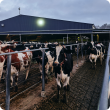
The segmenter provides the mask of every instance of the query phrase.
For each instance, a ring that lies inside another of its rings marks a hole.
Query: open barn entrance
[[[83,35],[77,34],[31,34],[33,35],[29,34],[31,35],[21,35],[21,42],[45,42],[43,43],[50,42],[57,42],[55,41],[60,42],[62,42],[67,43],[67,38],[68,40],[68,43],[74,43],[76,41],[82,42],[81,41],[81,36],[83,36],[83,41],[85,42],[86,41],[90,41],[91,35],[89,34],[81,34]],[[0,40],[3,41],[12,41],[12,40],[16,41],[20,41],[20,35],[0,35]],[[67,37],[68,35],[68,38]]]
[[[94,41],[108,41],[109,39],[109,34],[108,33],[106,34],[102,33],[100,34],[94,34],[93,37]]]
[[[43,42],[41,43],[45,42],[43,43],[50,42],[56,42],[56,41],[58,42],[67,43],[68,40],[68,43],[75,43],[73,42],[77,41],[81,42],[81,38],[83,38],[83,42],[90,41],[91,41],[91,33],[87,34],[34,34],[22,35],[21,33],[21,42],[33,42],[31,41],[36,42]],[[110,34],[108,33],[93,33],[93,41],[105,41],[105,42],[109,40]],[[12,35],[6,34],[8,35],[0,35],[0,40],[3,41],[12,41],[12,40],[16,41],[20,41],[20,35]]]

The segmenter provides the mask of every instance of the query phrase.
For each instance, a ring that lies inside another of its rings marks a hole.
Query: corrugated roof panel
[[[55,30],[70,29],[92,29],[92,25],[94,24],[83,23],[77,22],[68,21],[53,19],[48,18],[36,17],[23,15],[19,15],[2,21],[0,21],[0,32],[13,31],[28,31],[43,30]],[[44,25],[43,26],[39,26],[38,24],[38,20],[40,20],[41,18],[44,22]],[[87,31],[83,31],[79,30],[81,31],[72,31],[70,32],[69,30],[70,33],[75,32],[89,32]],[[54,33],[60,33],[62,32],[54,31]],[[64,31],[61,33],[66,33],[67,31],[64,32]],[[1,24],[4,24],[4,26],[1,26]],[[47,31],[49,32],[47,33],[53,33],[51,32]],[[22,32],[18,32],[19,34]]]

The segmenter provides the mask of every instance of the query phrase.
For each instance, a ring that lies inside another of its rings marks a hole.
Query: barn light
[[[44,19],[38,19],[37,21],[37,25],[40,26],[44,26],[45,22]]]

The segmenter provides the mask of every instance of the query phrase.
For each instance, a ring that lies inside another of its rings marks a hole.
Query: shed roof
[[[74,33],[82,33],[91,32],[91,30],[80,30],[83,29],[92,29],[93,24],[88,23],[84,23],[80,22],[69,21],[54,19],[49,18],[39,17],[24,15],[20,15],[4,20],[0,21],[0,34],[28,34],[40,34],[38,33],[43,34],[59,34],[63,33],[61,34]],[[39,24],[40,21],[40,26]]]

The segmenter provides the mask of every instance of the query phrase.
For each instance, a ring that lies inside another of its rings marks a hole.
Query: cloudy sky
[[[50,18],[65,20],[72,21],[82,22],[89,23],[93,23],[93,24],[101,26],[102,25],[105,23],[110,24],[110,0],[0,0],[0,21],[5,19],[10,18],[19,14],[19,10],[18,9],[20,6],[21,10],[21,14],[34,16]]]

